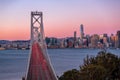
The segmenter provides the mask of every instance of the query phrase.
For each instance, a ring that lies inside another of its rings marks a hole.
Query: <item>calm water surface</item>
[[[52,63],[55,71],[58,76],[60,76],[64,72],[71,69],[79,69],[79,66],[83,63],[83,59],[87,56],[86,55],[96,56],[96,54],[100,51],[102,50],[98,49],[48,49],[48,53],[50,57]],[[0,51],[0,80],[21,80],[22,76],[24,76],[26,72],[27,65],[28,61],[27,63],[29,52],[29,50],[4,50]],[[108,49],[107,51],[115,54],[119,56],[120,56],[120,50],[118,50],[112,49],[114,50]]]

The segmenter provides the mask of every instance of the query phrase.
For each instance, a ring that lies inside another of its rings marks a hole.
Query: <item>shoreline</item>
[[[7,48],[9,49],[0,47],[0,51],[3,50],[30,50],[30,48]],[[46,48],[49,49],[98,49],[105,50],[104,48]],[[106,48],[106,51],[108,49],[120,50],[120,48]]]

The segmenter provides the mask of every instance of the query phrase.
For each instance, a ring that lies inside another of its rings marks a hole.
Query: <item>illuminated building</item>
[[[119,49],[120,47],[120,31],[117,31],[117,35],[118,41],[117,40],[118,46]]]

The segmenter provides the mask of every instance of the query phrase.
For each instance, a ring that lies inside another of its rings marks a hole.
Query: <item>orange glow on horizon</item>
[[[0,6],[1,10],[0,19],[0,40],[26,40],[30,39],[30,12],[35,10],[42,11],[43,13],[43,20],[45,36],[50,37],[56,37],[60,38],[69,37],[73,37],[74,35],[74,30],[75,32],[76,30],[78,38],[80,35],[80,25],[83,24],[84,26],[84,33],[92,35],[93,34],[104,34],[102,33],[112,34],[110,33],[116,34],[117,30],[120,30],[120,6],[120,0],[115,0],[117,1],[111,0],[95,0],[97,1],[91,0],[69,0],[61,1],[53,0],[55,1],[44,0],[40,0],[36,1],[30,0],[29,2],[25,0],[16,1],[0,0]]]

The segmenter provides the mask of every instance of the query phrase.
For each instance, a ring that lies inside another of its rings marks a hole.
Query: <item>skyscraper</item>
[[[117,30],[117,34],[118,42],[117,40],[118,44],[118,48],[120,48],[120,29],[118,32]]]
[[[74,41],[76,41],[76,31],[74,31]]]
[[[110,39],[110,45],[111,47],[115,47],[115,35],[111,34]]]
[[[74,33],[74,48],[76,45],[77,39],[76,34],[77,34],[75,30]]]
[[[84,34],[84,27],[82,23],[80,26],[80,39],[83,40]]]
[[[84,31],[84,27],[82,23],[80,26],[80,37],[81,43],[83,43]]]

